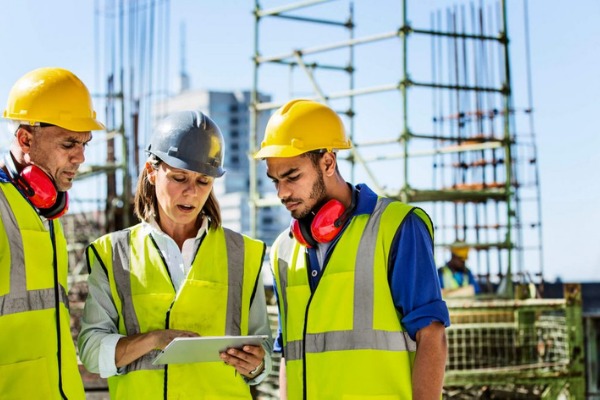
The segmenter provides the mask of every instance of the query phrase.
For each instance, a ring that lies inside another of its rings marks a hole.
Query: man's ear
[[[322,165],[324,169],[324,172],[326,176],[332,176],[336,171],[336,165],[337,161],[335,153],[331,152],[326,152],[328,153],[324,153],[321,159]]]
[[[21,150],[25,154],[30,152],[31,144],[33,138],[33,134],[29,130],[22,126],[20,126],[17,130],[15,134],[17,143]]]

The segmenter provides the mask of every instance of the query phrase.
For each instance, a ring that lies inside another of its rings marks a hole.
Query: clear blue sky
[[[594,118],[600,113],[600,3],[596,0],[576,0],[567,4],[557,0],[529,0],[532,67],[533,100],[541,177],[545,271],[545,278],[551,280],[559,276],[565,281],[600,280],[600,241],[598,237],[600,194],[599,162],[600,130]],[[20,0],[3,2],[0,14],[0,41],[3,45],[3,59],[0,68],[0,101],[4,102],[12,83],[25,72],[41,66],[54,65],[74,70],[96,93],[101,86],[95,74],[94,33],[94,0]],[[179,23],[185,20],[187,32],[187,67],[194,88],[225,89],[250,89],[252,84],[253,18],[250,14],[255,2],[247,0],[193,1],[171,0],[172,56],[170,81],[175,81],[179,62]],[[521,77],[524,54],[519,44],[523,22],[515,17],[511,22],[509,34],[514,43],[515,91],[523,95],[525,88]],[[383,0],[375,2],[357,0],[356,11],[364,13],[364,22],[373,34],[388,29],[378,29],[382,23],[367,4],[398,10],[399,1]],[[522,12],[522,0],[508,0],[510,13]],[[411,9],[418,14],[421,3],[431,5],[431,1],[413,1]],[[6,145],[11,138],[5,133],[0,139],[0,145]]]

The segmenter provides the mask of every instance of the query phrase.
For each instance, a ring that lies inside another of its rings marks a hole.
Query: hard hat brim
[[[165,163],[172,167],[186,170],[206,175],[215,178],[220,178],[225,174],[226,170],[221,167],[216,167],[209,165],[205,163],[200,163],[192,164],[185,162],[178,158],[171,156],[164,152],[160,151],[149,151],[150,154],[154,154],[156,156]]]
[[[84,120],[76,120],[65,122],[64,123],[60,122],[57,125],[65,129],[76,132],[95,131],[102,130],[106,130],[105,125],[100,122],[93,119],[88,119]],[[39,122],[44,122],[43,120]]]
[[[266,146],[259,150],[254,156],[255,159],[274,158],[289,158],[298,156],[307,152],[306,150],[301,150],[288,145],[269,145],[271,146]]]
[[[5,111],[4,119],[16,121],[20,123],[30,124],[39,123],[45,123],[57,126],[64,129],[75,132],[82,132],[91,131],[106,130],[105,125],[94,119],[81,119],[62,121],[57,121],[50,119],[41,118],[34,121],[28,121],[27,119],[20,116],[7,115]]]

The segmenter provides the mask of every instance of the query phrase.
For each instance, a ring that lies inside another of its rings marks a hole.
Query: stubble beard
[[[309,200],[316,200],[312,207],[304,209],[297,213],[292,212],[292,216],[296,219],[301,219],[309,215],[312,211],[314,207],[323,203],[326,197],[326,189],[324,180],[322,172],[319,170],[317,170],[317,178],[313,184],[309,197]]]

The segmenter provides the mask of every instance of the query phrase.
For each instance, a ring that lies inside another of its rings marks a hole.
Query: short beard
[[[315,199],[316,201],[314,207],[310,209],[306,209],[293,218],[301,219],[309,215],[314,209],[318,209],[324,202],[326,198],[326,189],[322,171],[319,169],[317,169],[317,178],[312,187],[309,199]]]

